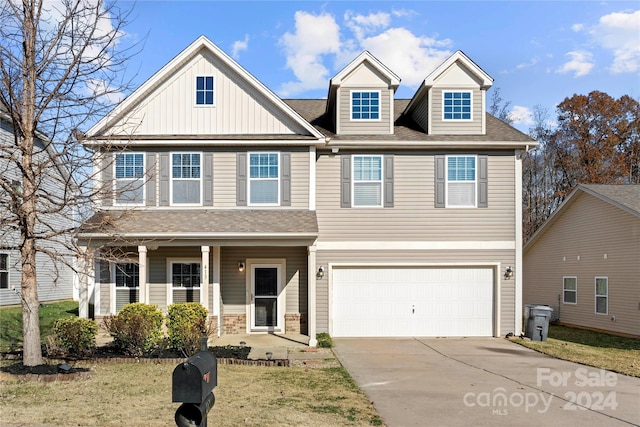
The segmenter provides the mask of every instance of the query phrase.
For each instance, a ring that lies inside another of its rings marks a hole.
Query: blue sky
[[[144,40],[143,50],[130,61],[129,72],[136,73],[134,83],[138,86],[201,35],[205,35],[282,98],[319,98],[327,96],[328,80],[363,50],[368,50],[403,79],[396,98],[410,98],[420,83],[432,69],[457,50],[461,50],[495,79],[493,88],[500,88],[502,97],[511,103],[517,127],[525,132],[532,123],[530,114],[535,105],[544,106],[555,118],[555,106],[567,96],[599,90],[616,97],[626,94],[640,100],[640,1],[599,2],[591,1],[301,1],[143,1],[134,3],[121,2],[123,7],[134,6],[131,24],[126,27],[126,42]]]

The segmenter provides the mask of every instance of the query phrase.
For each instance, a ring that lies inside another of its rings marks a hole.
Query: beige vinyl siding
[[[434,155],[414,152],[403,152],[394,154],[394,208],[340,208],[340,155],[320,155],[317,164],[317,212],[320,242],[339,241],[515,241],[515,166],[513,153],[491,154],[488,158],[488,208],[449,208],[435,209],[434,204]]]
[[[99,313],[102,315],[106,315],[115,314],[110,311],[111,295],[112,290],[111,273],[109,262],[102,260],[99,263],[98,280],[100,284],[99,289],[100,294],[99,297],[100,306],[99,307]]]
[[[346,264],[356,263],[375,264],[379,266],[393,264],[400,265],[404,264],[419,265],[435,264],[450,265],[467,263],[474,265],[501,263],[501,273],[507,265],[515,265],[515,250],[435,250],[429,251],[419,250],[381,251],[377,250],[355,251],[331,251],[319,250],[316,255],[316,262],[318,266],[322,265],[326,267],[331,263]],[[514,319],[515,303],[515,280],[504,280],[500,274],[495,279],[500,281],[500,335],[515,331]],[[316,287],[317,321],[317,332],[329,332],[329,279],[330,273],[327,268],[325,278],[317,280]]]
[[[306,247],[223,247],[221,251],[221,290],[224,314],[246,314],[246,278],[249,273],[247,268],[243,273],[238,271],[238,262],[251,258],[258,259],[286,259],[285,287],[286,297],[286,306],[285,313],[289,314],[296,313],[307,313],[307,252]]]
[[[430,114],[429,105],[429,97],[425,95],[412,112],[411,117],[425,132],[429,132],[429,112]]]
[[[386,86],[382,87],[343,86],[338,89],[339,105],[339,134],[360,134],[364,135],[383,134],[391,134],[391,122],[392,118],[391,111],[392,96],[393,96],[392,90]],[[351,120],[351,91],[380,91],[380,120]]]
[[[281,111],[277,111],[269,101],[235,73],[212,55],[201,51],[161,83],[146,97],[127,116],[115,123],[111,132],[121,135],[174,135],[197,134],[295,134],[308,133],[296,124]],[[195,101],[196,76],[214,76],[215,106],[196,106]]]
[[[482,122],[484,119],[484,108],[482,94],[481,90],[473,88],[462,88],[458,87],[452,88],[434,88],[430,91],[432,92],[431,128],[428,133],[436,135],[439,134],[447,135],[458,134],[466,134],[477,135],[482,134]],[[460,120],[443,120],[443,91],[468,91],[472,90],[472,121]]]
[[[571,324],[629,334],[640,335],[640,219],[614,206],[584,192],[579,192],[565,207],[557,219],[524,254],[523,303],[528,304],[546,304],[554,308],[553,319],[560,317],[560,321]],[[595,314],[595,277],[608,277],[608,315]],[[577,304],[562,304],[563,276],[577,276]],[[557,300],[560,294],[560,306]]]

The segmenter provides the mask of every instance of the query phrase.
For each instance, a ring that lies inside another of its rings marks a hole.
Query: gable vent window
[[[214,105],[214,76],[197,76],[196,79],[196,105]]]
[[[445,91],[443,94],[443,120],[472,120],[472,106],[471,91]]]
[[[351,93],[351,116],[352,120],[380,120],[380,92],[376,91],[371,92],[353,91]]]

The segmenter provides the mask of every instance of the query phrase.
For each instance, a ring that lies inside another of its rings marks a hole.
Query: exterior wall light
[[[505,280],[510,280],[513,276],[513,270],[511,266],[510,266],[506,268],[504,275]]]
[[[240,272],[244,272],[245,268],[245,263],[241,261],[242,262],[238,262],[238,271]]]
[[[316,276],[318,279],[322,279],[324,277],[325,271],[324,267],[323,266],[319,266],[318,269]]]

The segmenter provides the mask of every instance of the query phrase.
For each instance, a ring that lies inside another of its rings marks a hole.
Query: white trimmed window
[[[446,178],[446,207],[477,207],[477,200],[476,202],[477,189],[476,156],[446,156],[447,169]]]
[[[351,120],[380,120],[380,91],[351,91]]]
[[[577,277],[563,277],[563,303],[568,304],[577,304]]]
[[[5,253],[0,253],[0,289],[9,289],[9,255]]]
[[[139,205],[144,204],[144,153],[117,153],[115,156],[114,168],[115,166],[115,203],[119,205]]]
[[[202,157],[201,153],[172,153],[171,196],[172,205],[202,205],[202,197],[201,161]]]
[[[196,302],[200,302],[201,276],[201,266],[200,262],[187,260],[175,261],[170,262],[170,281],[172,289],[171,298],[171,303]]]
[[[275,206],[280,204],[280,156],[278,152],[265,152],[263,153],[249,153],[249,205],[266,205]]]
[[[214,76],[196,76],[196,105],[215,105]]]
[[[135,263],[118,263],[115,267],[115,286],[118,288],[139,288],[139,265]]]
[[[352,158],[353,181],[352,179],[353,191],[353,207],[378,207],[382,206],[382,194],[383,160],[381,155],[354,155]]]
[[[595,312],[598,314],[608,314],[608,277],[595,277]]]
[[[443,120],[448,121],[461,120],[468,121],[472,120],[472,91],[443,91]]]

